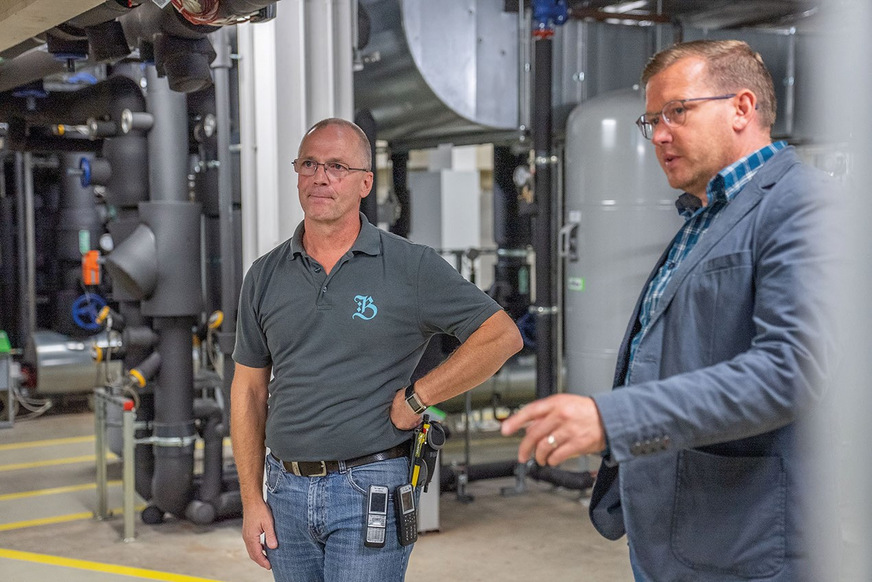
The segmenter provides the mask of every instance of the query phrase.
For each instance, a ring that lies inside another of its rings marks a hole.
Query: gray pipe
[[[233,362],[231,356],[235,340],[238,293],[236,268],[235,235],[232,171],[232,154],[230,149],[231,119],[229,78],[231,65],[229,35],[224,28],[213,34],[213,45],[218,55],[213,63],[213,78],[215,89],[217,136],[219,223],[219,232],[221,259],[221,308],[224,314],[224,318],[219,335],[219,346],[224,354],[222,390],[226,404],[222,412],[222,425],[219,430],[224,434],[229,434],[230,423],[229,418],[230,386],[233,376]]]
[[[35,304],[36,300],[35,283],[35,233],[33,212],[34,208],[34,195],[32,169],[32,157],[30,153],[17,153],[16,158],[16,181],[19,234],[19,291],[21,296],[20,311],[20,345],[27,345],[36,327],[36,311]]]
[[[26,98],[14,98],[0,100],[0,120],[23,119],[33,123],[46,124],[63,124],[78,125],[85,124],[90,117],[101,118],[106,115],[119,124],[124,109],[140,112],[144,110],[145,101],[140,88],[134,80],[123,76],[115,76],[93,85],[72,92],[56,92],[45,98],[36,99],[30,108]],[[5,80],[6,68],[2,76]]]
[[[171,91],[167,79],[158,76],[154,67],[148,67],[146,75],[148,84],[147,109],[154,117],[154,124],[149,134],[148,142],[150,193],[151,202],[171,201],[188,202],[188,128],[186,98],[184,94]]]
[[[184,518],[187,505],[193,500],[194,442],[195,430],[193,416],[193,391],[192,330],[194,320],[190,317],[156,318],[155,326],[160,336],[158,351],[161,357],[161,366],[154,392],[155,396],[154,440],[155,469],[152,481],[153,496],[150,504],[165,512]]]

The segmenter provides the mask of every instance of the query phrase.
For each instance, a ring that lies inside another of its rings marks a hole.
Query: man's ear
[[[740,131],[744,129],[753,121],[757,119],[757,108],[758,104],[756,95],[751,91],[747,89],[743,89],[737,93],[734,99],[735,106],[734,113],[733,126],[735,130]]]
[[[373,173],[369,171],[362,182],[360,197],[361,199],[366,198],[370,194],[373,184]]]

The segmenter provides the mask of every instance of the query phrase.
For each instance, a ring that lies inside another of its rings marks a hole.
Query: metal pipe
[[[333,56],[335,36],[333,2],[304,2],[304,14],[305,30],[318,31],[318,34],[308,34],[305,38],[305,74],[307,83],[305,101],[306,119],[313,123],[324,118],[337,116],[335,105],[335,83],[337,78],[334,71],[335,63]]]
[[[19,263],[20,325],[19,345],[23,346],[27,344],[35,329],[36,322],[35,263],[35,236],[33,211],[34,205],[33,197],[32,158],[31,153],[17,153],[16,159],[17,220],[19,228],[18,263]]]
[[[534,240],[534,247],[536,255],[536,299],[533,312],[536,316],[536,334],[537,374],[536,393],[538,399],[553,394],[556,386],[556,327],[554,323],[557,313],[555,289],[553,278],[554,249],[552,199],[552,70],[553,48],[552,38],[537,37],[534,43],[534,95],[533,142],[536,166],[534,185],[536,210]]]
[[[357,20],[357,13],[352,14],[352,3],[348,0],[341,0],[333,3],[334,19],[334,35],[331,50],[334,67],[333,68],[335,93],[335,116],[350,120],[354,119],[353,60],[353,53],[354,47],[352,42],[354,26],[353,21]]]

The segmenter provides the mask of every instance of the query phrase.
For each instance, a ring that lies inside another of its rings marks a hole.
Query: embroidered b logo
[[[367,321],[372,319],[377,315],[378,311],[377,307],[374,304],[371,296],[358,295],[353,299],[357,304],[357,312],[353,314],[352,318],[360,318]]]

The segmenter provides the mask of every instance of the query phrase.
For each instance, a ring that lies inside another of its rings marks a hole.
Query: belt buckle
[[[304,464],[319,464],[321,468],[318,473],[310,473],[305,475],[300,471],[300,462],[291,462],[292,470],[293,473],[298,476],[316,477],[327,476],[327,467],[325,461],[318,461],[316,462],[307,462]]]

